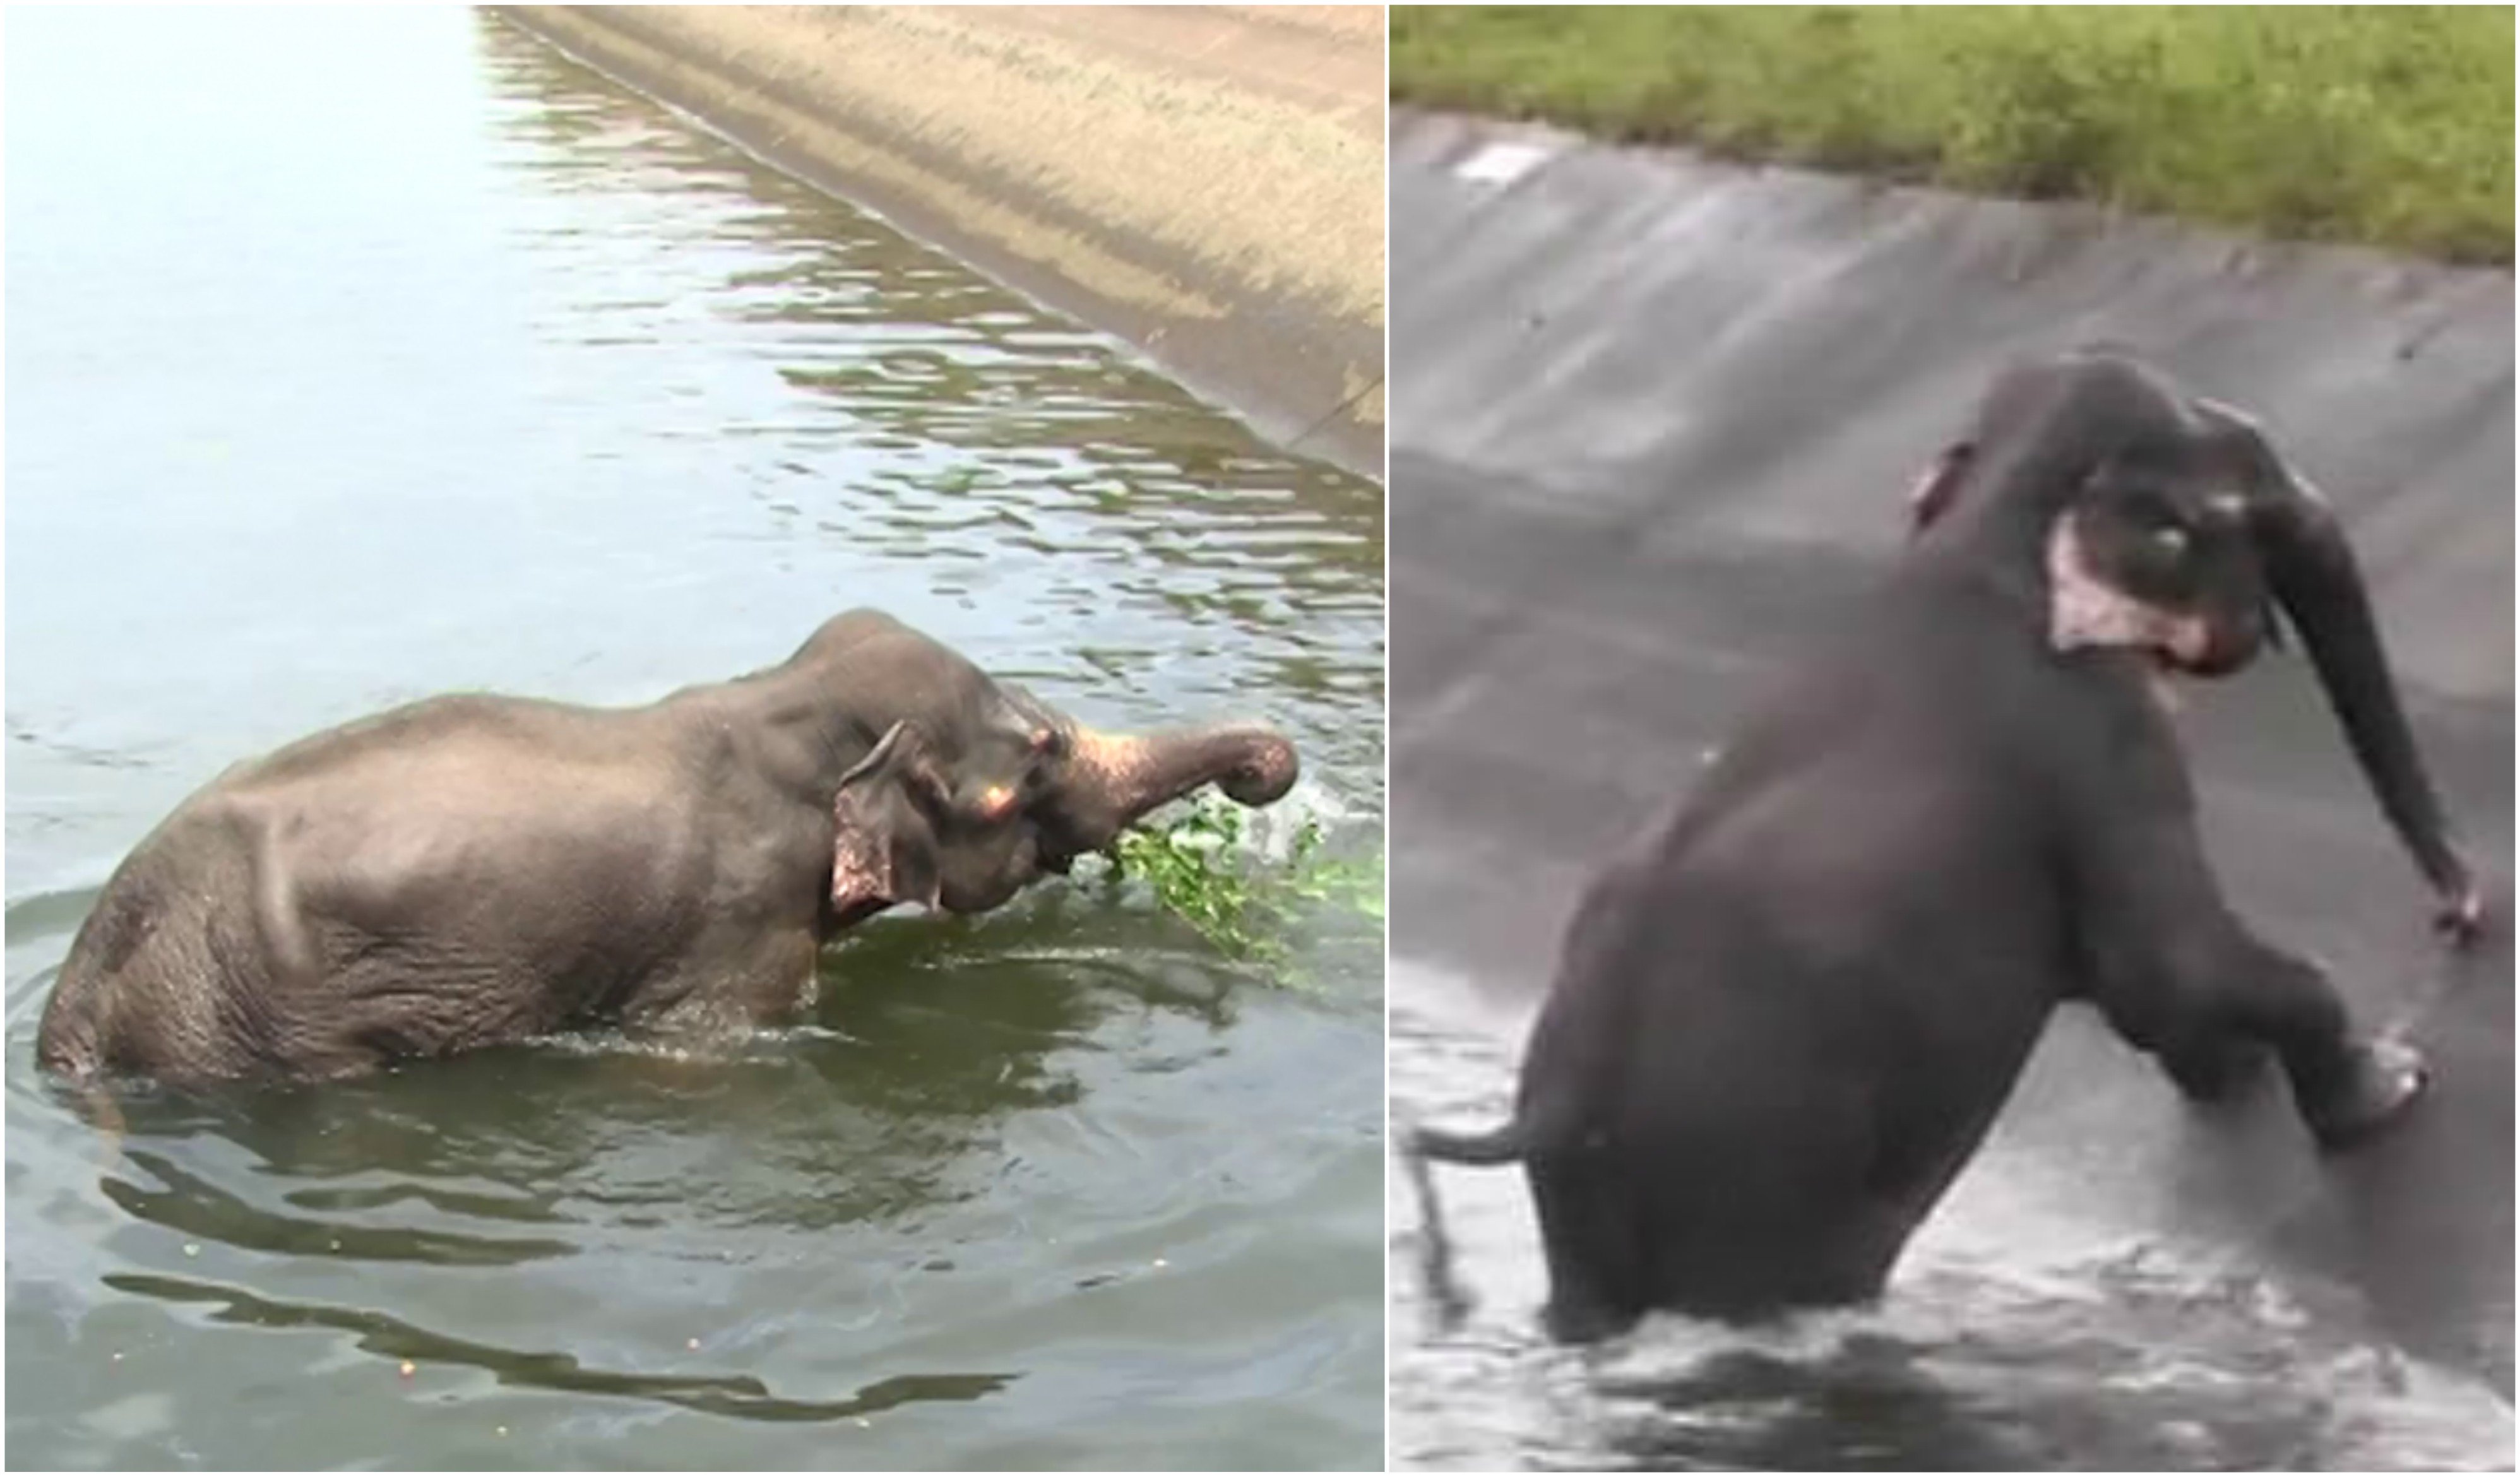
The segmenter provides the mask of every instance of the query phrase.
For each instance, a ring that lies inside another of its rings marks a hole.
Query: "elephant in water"
[[[1459,1310],[1428,1162],[1523,1165],[1543,1233],[1551,1284],[1546,1325],[1570,1342],[1612,1336],[1657,1308],[1738,1320],[1874,1297],[1908,1240],[1987,1134],[2055,1005],[2086,1000],[2192,1099],[2222,1098],[2269,1059],[2280,1066],[2300,1120],[2322,1147],[2340,1150],[2398,1121],[2425,1083],[2412,1047],[2360,1031],[2321,968],[2255,933],[2228,905],[2201,846],[2190,775],[2161,694],[2164,676],[2221,677],[2247,664],[2287,619],[2299,635],[2379,802],[2432,891],[2440,927],[2461,941],[2485,924],[2485,890],[2459,850],[2403,714],[2356,562],[2335,515],[2247,418],[2117,352],[2074,352],[1997,376],[1970,429],[1915,489],[1910,547],[1838,636],[1790,670],[1676,805],[1593,882],[1567,929],[1557,975],[1530,1037],[1511,1120],[1483,1134],[1417,1128],[1402,1144],[1424,1210],[1426,1267],[1439,1307]]]
[[[118,867],[74,941],[39,1027],[38,1064],[70,1077],[130,1073],[173,1080],[260,1075],[331,1076],[583,1026],[749,1023],[777,1018],[801,1005],[819,947],[839,930],[904,901],[968,914],[1001,906],[1028,882],[1102,848],[1153,808],[1211,782],[1245,806],[1275,802],[1298,776],[1293,745],[1265,727],[1232,724],[1131,737],[1092,732],[889,616],[859,610],[832,619],[781,665],[621,711],[478,694],[436,697],[346,725],[231,768],[182,804]]]

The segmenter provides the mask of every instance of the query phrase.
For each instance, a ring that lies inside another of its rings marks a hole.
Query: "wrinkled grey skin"
[[[787,662],[744,678],[683,690],[646,708],[604,710],[490,694],[437,697],[347,725],[232,768],[181,805],[120,865],[74,942],[39,1028],[38,1063],[55,1073],[192,1079],[252,1075],[332,1076],[584,1025],[763,1022],[796,1008],[811,980],[816,950],[837,930],[903,901],[968,913],[999,907],[1028,882],[1104,846],[1152,808],[1212,782],[1246,806],[1276,801],[1296,780],[1297,756],[1284,738],[1249,725],[1128,737],[1092,733],[890,617],[858,610],[830,620]]]
[[[2482,925],[2481,892],[2451,836],[2401,712],[2354,560],[2331,514],[2248,422],[2120,354],[2087,351],[2006,371],[1984,397],[1973,431],[1918,486],[1911,547],[1832,644],[1811,656],[1741,727],[1684,801],[1592,883],[1568,930],[1556,978],[1530,1038],[1511,1122],[1486,1135],[1417,1129],[1403,1143],[1425,1216],[1425,1267],[1439,1310],[1461,1312],[1427,1161],[1524,1164],[1552,1275],[1547,1326],[1569,1341],[1609,1336],[1655,1308],[1733,1320],[1875,1297],[1911,1234],[1980,1142],[2056,1004],[2084,998],[2194,1099],[2225,1096],[2268,1055],[2283,1067],[2297,1111],[2323,1147],[2345,1146],[2396,1119],[2424,1080],[2411,1048],[2361,1038],[2318,966],[2255,936],[2226,904],[2201,848],[2188,771],[2157,691],[2165,670],[2213,677],[2246,664],[2283,612],[2302,638],[2376,794],[2436,893],[2444,930],[2462,940]]]

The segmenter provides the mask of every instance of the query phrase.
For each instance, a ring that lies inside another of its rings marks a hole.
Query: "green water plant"
[[[1328,856],[1322,823],[1309,816],[1297,825],[1281,859],[1269,860],[1246,843],[1246,812],[1212,794],[1179,807],[1151,824],[1121,835],[1105,877],[1114,887],[1132,880],[1147,883],[1164,909],[1181,918],[1230,958],[1271,964],[1284,961],[1286,928],[1301,904],[1341,907],[1378,918],[1383,915],[1379,865]]]

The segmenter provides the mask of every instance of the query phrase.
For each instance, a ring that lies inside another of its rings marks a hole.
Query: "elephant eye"
[[[994,783],[981,788],[973,807],[980,821],[991,825],[1003,823],[1012,815],[1020,799],[1013,787],[1004,783]]]
[[[2183,528],[2171,524],[2156,525],[2150,532],[2149,539],[2154,549],[2167,558],[2175,559],[2185,556],[2190,544],[2190,537]]]

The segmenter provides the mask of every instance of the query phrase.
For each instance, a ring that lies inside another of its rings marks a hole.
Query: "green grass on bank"
[[[2087,200],[2229,225],[2275,237],[2366,243],[2471,261],[2511,262],[2513,247],[2513,10],[2509,7],[1392,7],[1390,28],[1392,92],[1404,103],[1545,118],[1612,138],[1684,143],[1722,155],[1937,183],[1976,193]]]

